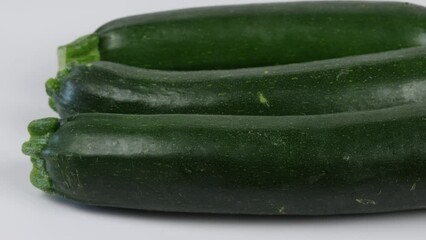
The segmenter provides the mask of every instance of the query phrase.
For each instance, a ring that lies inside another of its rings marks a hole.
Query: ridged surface
[[[97,62],[87,66],[74,66],[68,75],[59,76],[57,80],[49,80],[46,86],[55,108],[61,116],[69,116],[76,113],[99,112],[137,114],[214,114],[249,115],[305,115],[377,109],[411,103],[426,102],[426,46],[381,53],[272,67],[250,68],[233,70],[187,71],[161,71],[130,67],[108,62]]]
[[[52,180],[54,192],[79,202],[96,205],[165,211],[252,214],[286,214],[309,215],[367,213],[423,208],[426,202],[426,105],[407,105],[405,106],[372,111],[311,116],[267,117],[263,116],[163,115],[144,116],[140,115],[82,114],[63,121],[59,129],[51,136],[48,144],[41,155],[46,161],[47,170]]]
[[[341,1],[327,2],[317,2],[277,3],[211,7],[180,10],[147,14],[115,20],[100,27],[96,32],[99,37],[99,51],[101,60],[115,62],[147,68],[177,70],[224,69],[254,67],[302,62],[385,51],[426,45],[426,11],[423,7],[405,3]]]

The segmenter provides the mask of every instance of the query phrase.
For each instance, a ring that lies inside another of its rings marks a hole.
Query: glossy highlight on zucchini
[[[41,177],[33,178],[33,184],[45,191],[85,204],[161,211],[238,214],[295,215],[321,215],[384,212],[425,208],[426,197],[426,104],[409,104],[402,106],[371,111],[303,116],[278,116],[168,115],[81,114],[62,120],[47,119],[37,120],[30,124],[31,139],[23,145],[23,151],[38,161],[34,166]]]
[[[171,71],[137,68],[109,62],[96,62],[89,65],[76,65],[65,71],[61,72],[57,78],[51,79],[45,84],[53,108],[63,117],[79,113],[101,112],[108,113],[139,114],[219,114],[242,115],[299,115],[344,112],[378,109],[412,103],[426,102],[426,47],[418,47],[373,54],[278,66],[224,70],[188,71]]]
[[[421,6],[399,2],[329,1],[315,2],[275,3],[209,7],[178,10],[146,14],[118,19],[105,24],[94,32],[58,49],[60,70],[65,69],[67,65],[88,63],[100,60],[115,62],[138,67],[169,70],[196,70],[227,69],[278,65],[372,53],[426,45],[426,9]]]

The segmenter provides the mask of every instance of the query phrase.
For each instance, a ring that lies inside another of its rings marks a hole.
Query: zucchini
[[[426,45],[426,8],[406,3],[349,1],[345,2],[332,1],[324,2],[273,3],[197,8],[146,14],[118,19],[103,25],[92,34],[83,37],[70,44],[60,47],[58,52],[60,69],[64,69],[67,65],[75,63],[88,63],[99,60],[115,62],[138,67],[171,70],[197,70],[226,69],[278,65],[379,52]]]
[[[63,120],[49,118],[35,121],[28,126],[32,137],[23,146],[23,152],[32,157],[34,164],[32,183],[40,189],[84,204],[162,211],[240,214],[266,214],[319,215],[384,212],[424,208],[426,199],[426,104],[409,104],[378,110],[319,115],[295,116],[169,115],[80,114]]]
[[[70,71],[62,72],[57,78],[49,80],[46,85],[48,93],[51,97],[51,102],[58,113],[63,117],[79,113],[96,112],[138,114],[217,114],[244,115],[293,115],[330,113],[376,109],[411,103],[426,102],[426,47],[418,47],[373,54],[287,65],[226,70],[184,71],[171,71],[144,69],[108,62],[96,62],[89,65],[79,65],[72,67]]]

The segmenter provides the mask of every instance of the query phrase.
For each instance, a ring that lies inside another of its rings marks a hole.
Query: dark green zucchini
[[[99,60],[110,61],[140,67],[157,69],[178,70],[225,69],[277,65],[379,52],[426,45],[426,11],[423,7],[405,3],[386,2],[328,1],[321,2],[274,3],[196,8],[147,14],[118,19],[102,26],[93,34],[83,37],[72,43],[59,48],[60,69],[71,63],[86,63]]]
[[[107,62],[96,62],[87,66],[81,65],[72,67],[70,72],[62,75],[55,79],[50,79],[46,85],[54,107],[62,117],[78,113],[96,112],[142,114],[220,114],[243,115],[288,115],[317,114],[377,109],[411,103],[426,102],[426,46],[374,54],[311,62],[270,67],[251,68],[228,70],[185,71],[173,71],[151,70],[133,67]]]
[[[50,119],[36,120],[29,125],[31,140],[23,145],[23,152],[32,157],[34,164],[32,183],[40,189],[84,204],[163,211],[241,214],[270,214],[315,215],[386,212],[422,208],[426,207],[426,104],[410,104],[391,108],[369,111],[309,116],[234,116],[212,115],[151,115],[81,114],[64,120]]]

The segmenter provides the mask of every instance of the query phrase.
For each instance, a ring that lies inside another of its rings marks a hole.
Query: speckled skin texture
[[[381,110],[323,115],[270,117],[266,116],[174,115],[137,115],[83,114],[61,121],[61,125],[50,137],[47,145],[38,157],[45,160],[46,169],[51,179],[52,192],[82,203],[105,206],[165,211],[241,214],[280,214],[317,215],[382,212],[423,208],[426,202],[426,105],[407,105]]]
[[[140,114],[220,114],[243,115],[298,115],[330,113],[377,109],[411,103],[426,102],[426,47],[418,47],[374,54],[279,66],[239,69],[234,70],[184,71],[147,70],[108,62],[97,62],[87,66],[74,66],[69,74],[58,78],[59,80],[46,85],[54,103],[54,107],[59,114],[64,117],[77,113],[94,112]]]
[[[333,2],[307,2],[260,4],[213,7],[180,10],[140,15],[116,20],[102,26],[95,32],[99,37],[99,46],[100,60],[109,61],[147,68],[180,70],[225,69],[265,66],[300,62],[379,52],[417,46],[424,46],[426,42],[426,11],[423,7],[405,3],[375,2],[353,2],[335,1]]]

